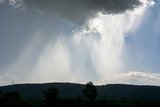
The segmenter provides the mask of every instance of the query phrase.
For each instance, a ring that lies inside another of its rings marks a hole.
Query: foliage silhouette
[[[98,93],[97,94],[97,89],[93,84],[92,82],[88,82],[85,87],[85,89],[83,89],[83,92],[84,96],[88,103],[88,105],[91,105],[96,99],[96,97]]]
[[[22,101],[21,95],[16,91],[8,91],[10,92],[1,93],[0,96],[0,106],[9,107],[19,107],[24,106],[22,107],[26,106]]]
[[[53,106],[51,107],[57,107],[58,105],[58,98],[57,100],[59,91],[57,88],[53,88],[51,87],[49,88],[45,91],[44,92],[44,100],[45,106],[49,107]]]
[[[10,86],[0,87],[0,107],[25,107],[23,106],[32,107],[42,107],[46,106],[53,107],[57,106],[60,107],[108,107],[160,107],[160,87],[158,86],[143,86],[125,85],[117,84],[111,85],[97,86],[98,96],[94,97],[92,98],[95,100],[89,100],[90,97],[85,97],[86,90],[87,90],[91,89],[86,87],[92,87],[94,86],[92,82],[90,82],[85,85],[77,84],[62,83],[44,84],[36,84],[18,85],[14,85]],[[45,99],[48,95],[46,94],[51,92],[56,94],[52,94],[54,100],[51,100],[51,103],[46,102],[49,101]],[[58,92],[54,91],[48,91],[54,89],[56,88],[51,88],[51,89],[48,87],[56,87],[58,88]],[[16,93],[21,94],[18,98],[20,100],[15,100],[15,96],[19,96],[20,95],[14,94]],[[26,97],[26,95],[31,95],[30,97]],[[91,96],[90,94],[86,94],[87,96]],[[11,90],[16,90],[17,92],[13,91]],[[62,92],[59,95],[59,91]],[[45,92],[43,91],[46,90]]]

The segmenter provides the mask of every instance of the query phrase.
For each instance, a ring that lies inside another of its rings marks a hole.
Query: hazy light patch
[[[151,7],[153,7],[155,4],[156,3],[152,0],[141,0],[139,1],[143,4],[139,6],[140,7],[135,8],[133,12],[132,13],[132,14],[136,14],[139,15],[143,13],[146,9],[146,8]],[[127,10],[127,12],[128,12],[128,11]]]
[[[97,81],[93,80],[94,84],[98,85],[107,84],[126,84],[143,85],[156,85],[160,86],[160,82],[159,84],[160,78],[160,74],[158,73],[154,73],[139,71],[128,71],[130,72],[122,73],[118,73],[110,75],[107,77],[99,81]],[[88,80],[83,80],[83,78],[79,79],[78,78],[74,78],[70,75],[72,77],[67,77],[69,78],[65,80],[65,81],[61,79],[47,78],[31,78],[28,81],[21,78],[18,78],[16,75],[12,74],[5,74],[0,76],[0,81],[1,86],[6,85],[18,84],[27,83],[39,83],[56,82],[69,82],[86,83],[87,81]],[[81,75],[76,75],[78,76],[73,75],[76,77],[81,77]],[[53,74],[52,72],[51,75]],[[69,75],[65,75],[67,76]]]
[[[125,34],[131,31],[135,27],[134,24],[136,17],[132,17],[132,13],[125,13],[127,14],[111,15],[99,15],[98,17],[89,20],[88,28],[83,28],[82,30],[75,32],[71,38],[67,38],[66,35],[59,36],[55,42],[51,39],[47,44],[42,52],[39,56],[34,65],[28,65],[33,56],[34,52],[34,48],[36,48],[36,44],[42,41],[39,36],[39,34],[32,39],[22,53],[19,58],[16,62],[13,68],[10,68],[17,74],[15,75],[20,75],[25,77],[24,79],[38,82],[40,81],[44,82],[51,81],[65,81],[76,82],[93,80],[100,81],[105,78],[109,78],[112,75],[116,73],[123,72],[125,69],[125,65],[123,61],[124,42]]]
[[[156,4],[155,5],[152,9],[151,7],[146,8],[145,12],[143,12],[142,16],[138,22],[139,23],[138,26],[134,32],[128,33],[128,37],[127,35],[125,42],[126,40],[125,48],[126,46],[126,51],[128,51],[126,54],[126,59],[127,57],[130,59],[127,59],[126,64],[127,66],[128,64],[128,69],[130,66],[130,70],[146,71],[155,72],[159,72],[158,66],[159,60],[160,57],[158,53],[159,49],[159,33],[160,33],[158,28],[160,27],[159,20],[159,6],[160,5]],[[137,21],[135,21],[135,24],[137,24]]]
[[[42,42],[43,38],[43,35],[39,32],[38,31],[36,35],[35,33],[35,35],[26,45],[22,51],[19,56],[12,65],[9,66],[5,73],[10,75],[14,74],[15,76],[21,80],[25,80],[24,81],[28,79],[28,77],[27,79],[29,73],[31,73],[31,68],[32,70],[34,60],[36,59],[33,59],[37,56],[35,54],[37,50],[38,49],[36,49],[38,45]]]
[[[141,72],[139,72],[141,71],[130,71],[126,73],[118,73],[111,76],[109,77],[111,78],[106,78],[106,80],[103,80],[104,85],[105,83],[114,84],[114,83],[121,84],[127,84],[142,85],[156,85],[160,86],[160,82],[159,84],[160,78],[160,74],[158,73]]]
[[[10,85],[18,83],[22,83],[22,81],[13,74],[9,74],[5,73],[7,74],[0,75],[0,86],[6,85]]]
[[[97,73],[101,78],[105,78],[112,74],[116,72],[124,72],[126,67],[123,61],[124,56],[125,57],[123,53],[125,49],[124,43],[125,35],[126,34],[135,30],[138,26],[138,24],[135,24],[135,21],[138,22],[138,19],[141,18],[141,15],[137,16],[132,15],[134,14],[128,13],[124,14],[116,15],[102,15],[96,19],[92,20],[93,22],[93,26],[96,26],[94,21],[102,21],[100,25],[96,25],[100,27],[94,27],[98,29],[96,30],[99,31],[100,37],[100,38],[99,42],[93,44],[95,45],[92,48],[92,59],[96,69]],[[92,24],[90,24],[90,25],[92,29]]]
[[[54,79],[58,81],[59,80],[63,80],[63,78],[65,82],[68,76],[68,80],[70,80],[72,76],[71,72],[69,72],[70,68],[70,62],[69,64],[70,58],[69,53],[65,45],[65,41],[63,40],[57,40],[55,44],[54,42],[53,44],[52,39],[46,46],[43,52],[40,56],[38,60],[36,65],[35,66],[31,75],[30,76],[39,80],[50,80],[50,81],[54,80]]]

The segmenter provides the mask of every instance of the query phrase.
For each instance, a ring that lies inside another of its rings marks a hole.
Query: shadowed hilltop
[[[109,102],[113,102],[117,104],[125,103],[126,104],[141,102],[150,101],[154,104],[155,104],[155,101],[160,107],[160,86],[141,86],[133,85],[115,84],[107,84],[109,85],[96,86],[98,95],[97,93],[96,101]],[[81,90],[85,89],[85,86],[87,86],[83,84],[65,83],[46,83],[44,84],[19,84],[6,86],[2,86],[0,87],[0,91],[4,93],[6,92],[15,91],[19,93],[22,97],[22,99],[26,100],[27,101],[42,101],[44,98],[44,94],[43,96],[44,91],[51,87],[56,88],[58,91],[58,99],[64,100],[64,101],[68,100],[67,101],[71,100],[71,102],[75,100],[82,100],[83,98],[83,91]],[[114,106],[109,106],[112,107]],[[151,107],[153,106],[148,106]]]

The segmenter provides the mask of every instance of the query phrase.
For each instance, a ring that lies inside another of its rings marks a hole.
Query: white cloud
[[[113,83],[123,84],[127,84],[142,85],[160,85],[160,74],[158,73],[141,72],[139,71],[129,71],[131,72],[122,73],[112,74],[114,75],[110,76],[111,77],[107,79],[102,81],[102,83],[106,84],[105,83],[113,84],[111,83],[115,84]]]
[[[24,1],[23,3],[23,0],[9,0],[9,4],[14,7],[17,8],[18,8],[23,5]]]
[[[160,74],[158,73],[154,73],[135,71],[132,71],[124,73],[119,73],[112,75],[109,76],[105,79],[101,81],[94,81],[93,80],[94,84],[98,85],[111,84],[126,84],[143,85],[153,85],[160,86]],[[29,81],[25,81],[21,78],[20,78],[13,74],[3,74],[5,75],[0,75],[0,83],[1,87],[3,85],[9,85],[14,83],[15,84],[24,83],[28,82],[29,83],[37,83],[54,82],[64,82],[64,81],[61,77],[61,75],[59,79],[60,80],[56,79],[54,81],[54,78],[50,79],[52,78],[43,78],[43,80],[39,80],[38,78],[33,78]],[[73,75],[76,76],[74,77],[76,78],[72,78],[72,76],[66,73],[66,75],[63,75],[64,79],[67,79],[65,80],[69,82],[73,82],[84,83],[88,81],[84,80],[86,81],[80,79],[80,77],[79,80],[77,80],[78,78],[75,77],[77,77],[81,76],[79,75]],[[50,75],[53,75],[54,73],[53,74],[51,73]],[[71,81],[68,81],[69,80]]]
[[[15,8],[20,8],[24,3],[24,1],[22,0],[0,0],[1,5],[2,4],[7,3]]]

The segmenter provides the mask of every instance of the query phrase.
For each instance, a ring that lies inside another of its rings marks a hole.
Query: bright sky
[[[160,18],[160,0],[139,0],[143,3],[138,6],[138,0],[127,0],[124,2],[105,0],[93,2],[93,0],[83,0],[79,1],[75,0],[31,0],[0,0],[0,85],[4,85],[11,84],[13,80],[15,83],[56,82],[72,82],[85,83],[92,80],[96,84],[104,84],[119,83],[143,85],[160,85]],[[114,4],[111,7],[107,2]]]

